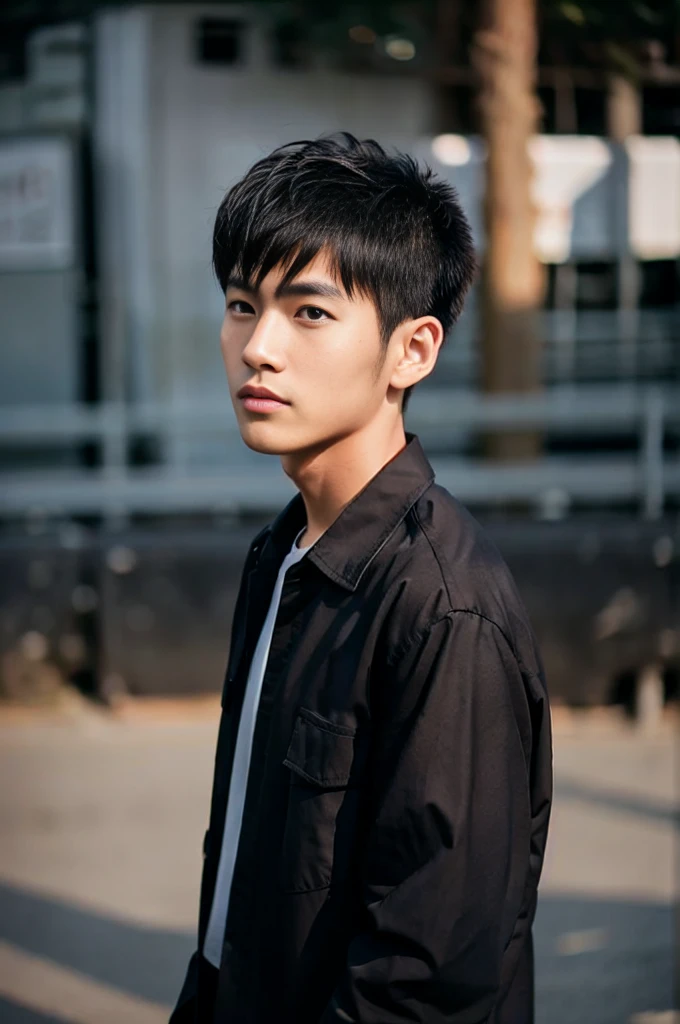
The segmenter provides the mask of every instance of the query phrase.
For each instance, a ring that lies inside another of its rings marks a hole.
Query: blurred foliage
[[[266,10],[274,19],[279,47],[292,63],[304,63],[310,54],[325,53],[347,65],[430,69],[434,60],[468,64],[470,45],[485,6],[484,0],[301,0],[245,0]],[[625,73],[636,74],[649,59],[649,43],[657,44],[666,60],[680,62],[680,0],[537,0],[542,64],[561,63],[582,66],[616,66]],[[98,7],[132,6],[132,0],[4,0],[0,5],[0,22],[14,30],[20,25],[27,32],[39,25],[86,17]],[[384,45],[395,38],[412,42],[415,52],[413,59],[391,59]],[[451,45],[442,45],[442,27],[456,33]],[[200,6],[203,0],[194,0],[194,6]]]
[[[542,42],[542,54],[551,55],[568,64],[605,65],[633,78],[637,77],[654,56],[662,60],[678,61],[678,38],[680,34],[680,0],[648,0],[641,2],[634,0],[539,0],[539,26]]]
[[[539,8],[543,13],[545,26],[548,31],[573,32],[575,38],[581,37],[585,31],[590,38],[613,39],[629,41],[643,35],[650,35],[678,28],[680,15],[680,0],[648,0],[644,3],[633,0],[539,0]]]
[[[407,63],[414,68],[431,62],[435,52],[459,63],[468,63],[469,48],[484,8],[483,0],[416,0],[398,3],[393,0],[360,0],[351,4],[344,0],[294,0],[249,0],[268,8],[277,20],[279,37],[300,54],[309,49],[332,52],[346,61],[367,60],[383,40],[401,36],[415,43],[416,59]],[[635,77],[650,60],[650,44],[657,44],[656,56],[677,62],[680,57],[680,0],[536,0],[541,43],[540,62],[612,68]],[[438,37],[442,25],[455,26],[456,39],[454,45],[442,48]]]

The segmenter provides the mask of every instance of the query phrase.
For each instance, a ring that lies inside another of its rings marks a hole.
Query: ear
[[[404,389],[417,383],[433,371],[445,335],[441,322],[435,317],[430,315],[407,321],[397,327],[393,341],[399,353],[390,382],[393,386]]]

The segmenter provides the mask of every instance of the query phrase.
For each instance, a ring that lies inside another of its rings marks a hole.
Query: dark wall
[[[247,546],[262,524],[198,529],[178,526],[107,534],[91,532],[47,534],[40,537],[4,537],[0,544],[0,645],[5,658],[25,651],[28,631],[45,636],[46,659],[89,692],[125,690],[134,694],[176,694],[218,691],[222,684],[235,599]],[[557,522],[485,522],[512,569],[537,633],[552,697],[577,704],[599,704],[625,692],[626,682],[643,666],[660,659],[669,666],[680,662],[680,528],[669,520],[650,523],[609,519]],[[81,637],[81,660],[67,656],[79,649],[72,637]]]

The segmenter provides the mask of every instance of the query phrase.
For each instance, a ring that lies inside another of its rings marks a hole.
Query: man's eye
[[[297,315],[303,319],[315,322],[321,321],[324,319],[331,319],[328,313],[319,307],[309,306],[305,306],[300,309]]]
[[[243,300],[234,300],[228,304],[228,309],[237,314],[250,314],[254,312],[253,307],[248,303]]]

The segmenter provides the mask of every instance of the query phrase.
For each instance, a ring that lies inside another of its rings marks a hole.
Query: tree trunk
[[[607,104],[607,124],[609,137],[615,141],[622,142],[630,135],[642,133],[642,101],[640,89],[631,79],[622,74],[612,70],[608,77]]]
[[[484,212],[486,247],[482,277],[482,390],[490,393],[532,391],[541,388],[541,354],[539,313],[544,291],[544,272],[532,248],[535,212],[531,196],[532,169],[527,142],[538,131],[540,107],[536,93],[537,53],[536,0],[481,0],[481,23],[475,37],[472,58],[480,79],[478,106],[487,152]],[[537,457],[541,449],[541,436],[533,430],[487,434],[482,445],[487,457],[504,459]]]

